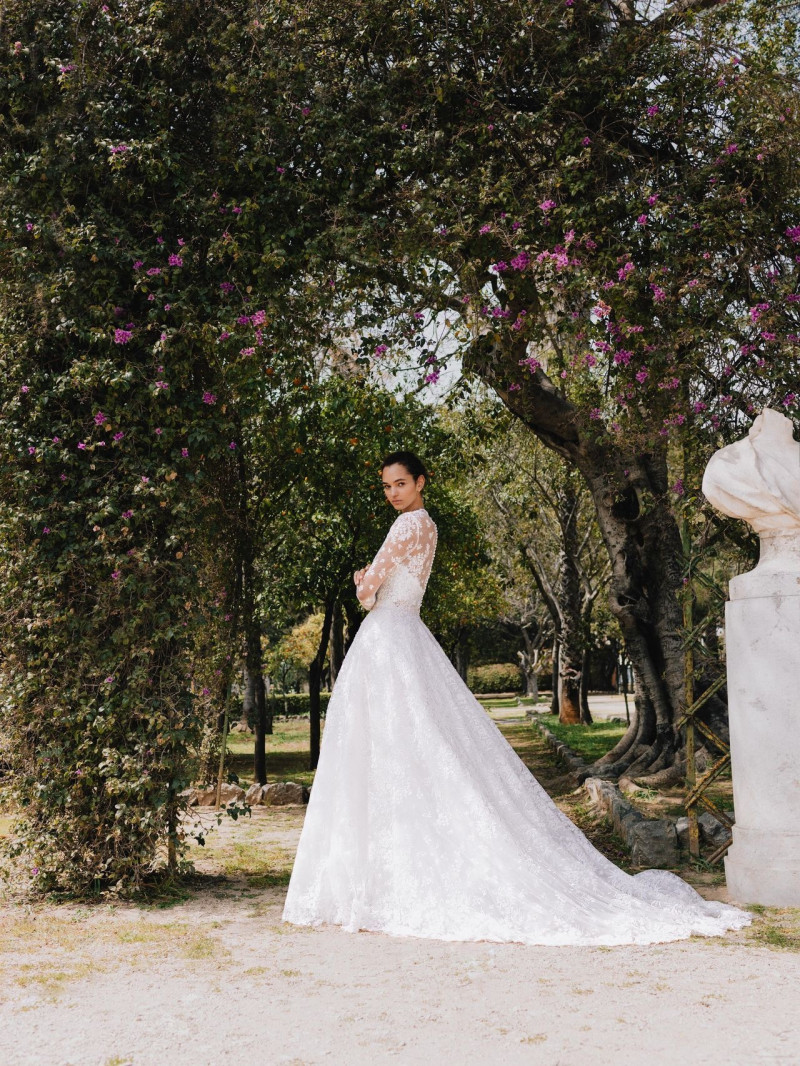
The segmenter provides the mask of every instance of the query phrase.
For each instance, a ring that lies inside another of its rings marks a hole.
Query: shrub
[[[475,667],[468,670],[468,683],[472,692],[478,694],[509,692],[518,692],[522,691],[524,684],[522,672],[518,665],[511,663],[500,663]]]

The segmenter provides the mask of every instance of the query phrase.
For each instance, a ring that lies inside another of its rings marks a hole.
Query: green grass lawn
[[[556,716],[546,715],[541,719],[542,723],[557,737],[588,762],[592,762],[609,752],[625,733],[627,726],[625,722],[613,722],[606,720],[597,720],[590,725],[565,725],[559,722]]]
[[[309,786],[313,781],[314,774],[309,768],[309,722],[307,718],[293,717],[285,719],[275,719],[273,727],[274,731],[266,739],[268,781],[292,781]],[[252,733],[237,733],[230,734],[228,741],[229,761],[226,766],[236,773],[243,788],[253,783],[254,737]]]

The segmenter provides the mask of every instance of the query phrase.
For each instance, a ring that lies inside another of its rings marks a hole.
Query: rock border
[[[633,864],[649,868],[667,868],[677,866],[680,860],[679,849],[688,847],[688,818],[674,819],[668,818],[652,819],[645,816],[626,799],[615,783],[602,778],[587,776],[582,783],[592,803],[601,810],[630,851]],[[533,719],[534,724],[549,746],[576,778],[591,766],[541,722]],[[702,824],[705,817],[701,815],[701,834],[712,843],[713,826]],[[705,815],[716,826],[720,825],[709,815]]]

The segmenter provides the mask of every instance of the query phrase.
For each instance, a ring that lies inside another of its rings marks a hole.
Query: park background
[[[519,3],[298,3],[44,0],[32,6],[10,0],[0,8],[0,449],[0,759],[5,893],[15,906],[182,904],[221,879],[278,904],[302,810],[246,805],[235,784],[313,783],[328,692],[362,618],[351,573],[369,562],[393,519],[379,485],[381,456],[400,446],[420,453],[433,473],[424,497],[440,539],[422,618],[550,791],[616,862],[631,863],[623,841],[575,790],[586,776],[606,777],[645,815],[680,817],[698,776],[718,767],[705,798],[731,821],[722,613],[728,578],[755,565],[758,539],[744,526],[711,510],[699,490],[705,463],[768,406],[799,420],[798,5],[734,0],[529,0]],[[711,892],[722,888],[719,848],[708,835],[681,849],[681,872]],[[771,911],[738,941],[783,952],[796,945],[796,915]],[[584,763],[556,764],[535,716]],[[193,807],[196,787],[228,789],[220,813]],[[630,691],[610,708],[589,693],[622,691]]]

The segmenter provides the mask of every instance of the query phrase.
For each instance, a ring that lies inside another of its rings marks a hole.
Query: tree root
[[[685,780],[685,770],[677,761],[656,772],[638,776],[632,779],[636,786],[644,788],[661,789],[683,784]]]

